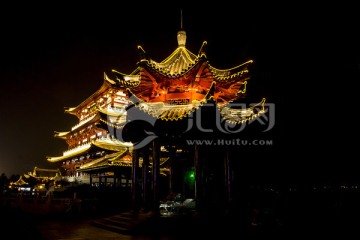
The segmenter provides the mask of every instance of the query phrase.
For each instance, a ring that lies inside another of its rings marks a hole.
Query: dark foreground
[[[208,211],[201,214],[192,214],[169,217],[152,217],[138,224],[131,235],[125,235],[100,228],[92,225],[92,221],[117,212],[113,212],[85,214],[81,213],[60,215],[38,215],[30,214],[15,208],[1,206],[1,235],[16,239],[20,238],[41,239],[130,239],[138,240],[149,239],[205,239],[209,238],[224,239],[266,239],[270,238],[281,239],[293,239],[317,237],[324,239],[328,237],[339,236],[343,239],[349,239],[354,236],[358,236],[357,232],[360,228],[360,193],[354,193],[331,193],[291,194],[277,198],[259,198],[252,201],[232,206],[231,210],[227,212]]]

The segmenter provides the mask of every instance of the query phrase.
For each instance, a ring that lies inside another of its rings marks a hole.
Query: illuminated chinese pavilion
[[[66,112],[78,117],[79,123],[66,132],[57,132],[55,136],[64,139],[70,148],[61,156],[48,158],[49,162],[58,163],[65,169],[68,176],[91,175],[90,184],[96,175],[99,183],[105,175],[107,180],[113,176],[111,183],[115,184],[124,179],[131,184],[134,209],[149,209],[157,212],[160,200],[170,193],[180,193],[196,200],[196,206],[200,210],[215,202],[225,203],[231,200],[231,183],[230,154],[225,146],[221,149],[210,146],[201,146],[197,144],[189,144],[188,140],[203,140],[229,136],[228,128],[244,125],[263,114],[265,99],[261,99],[257,104],[244,107],[247,82],[250,78],[249,70],[253,62],[249,60],[230,69],[218,69],[211,65],[206,55],[206,42],[205,40],[196,55],[186,48],[186,31],[180,30],[177,35],[178,47],[166,58],[160,62],[151,59],[143,48],[139,45],[140,58],[134,71],[127,75],[116,70],[104,75],[104,83],[98,91],[76,107],[67,109]],[[192,181],[187,176],[195,177]]]
[[[228,135],[227,128],[246,124],[264,113],[265,98],[252,106],[244,107],[247,81],[250,79],[249,68],[254,61],[250,60],[230,69],[218,69],[212,66],[207,59],[205,50],[207,42],[203,43],[198,53],[194,54],[186,48],[186,31],[180,30],[177,35],[178,47],[165,60],[158,62],[150,58],[142,47],[138,47],[141,58],[132,74],[124,74],[113,69],[114,82],[127,90],[129,102],[127,112],[126,125],[112,121],[113,115],[105,117],[109,121],[101,123],[121,141],[133,142],[132,174],[133,190],[133,199],[138,207],[143,203],[143,208],[149,207],[149,201],[153,210],[157,211],[160,199],[163,199],[166,193],[179,192],[196,199],[198,209],[206,208],[209,202],[227,202],[231,200],[231,170],[229,164],[229,153],[224,146],[221,150],[210,146],[189,145],[188,139],[199,140],[214,139]],[[169,182],[166,190],[161,179],[162,159],[164,155],[169,157],[167,168]],[[213,200],[212,194],[221,196],[221,200]],[[192,182],[187,176],[195,176]]]
[[[76,116],[80,121],[68,131],[64,132],[55,132],[55,137],[65,140],[68,145],[68,149],[63,152],[63,155],[54,157],[48,157],[47,161],[60,165],[65,171],[67,177],[75,177],[85,182],[90,182],[92,185],[96,179],[96,184],[100,184],[103,178],[104,184],[108,184],[107,180],[111,180],[109,184],[121,184],[121,176],[125,179],[129,177],[130,172],[129,163],[131,166],[131,152],[132,144],[128,142],[122,142],[110,135],[106,129],[101,128],[102,114],[111,115],[116,115],[118,124],[125,123],[126,113],[125,109],[128,104],[128,99],[125,91],[117,86],[114,82],[105,77],[102,86],[93,94],[77,106],[72,108],[66,108],[65,112]],[[93,176],[79,171],[80,168],[89,169],[93,169]],[[112,169],[112,166],[124,166],[122,173],[117,172],[118,168]],[[108,166],[103,166],[105,161]]]
[[[46,191],[49,186],[54,183],[57,178],[61,177],[61,173],[60,169],[50,169],[34,167],[33,171],[25,174],[21,175],[17,181],[13,182],[11,182],[9,188],[12,189],[21,189],[18,191],[31,191],[36,190],[37,192]],[[20,190],[22,189],[27,189],[25,190]]]

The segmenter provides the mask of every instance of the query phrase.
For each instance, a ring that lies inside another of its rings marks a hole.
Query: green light
[[[186,183],[191,185],[194,184],[195,180],[195,174],[193,169],[189,169],[191,170],[187,170],[184,174],[184,180]]]

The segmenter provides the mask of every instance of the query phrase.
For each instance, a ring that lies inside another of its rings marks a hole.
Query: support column
[[[118,185],[119,189],[122,189],[121,183],[122,184],[121,172],[119,172],[117,178],[117,187]]]
[[[177,156],[176,155],[176,149],[174,149],[170,148],[170,159],[168,160],[169,172],[168,178],[169,188],[169,193],[171,194],[175,193],[180,192],[179,186],[179,182],[178,181],[177,183],[175,178],[179,175],[179,167],[177,167],[177,164],[179,164],[179,160]],[[179,180],[178,178],[177,180]]]
[[[119,172],[115,171],[113,173],[113,184],[112,188],[115,189],[116,189],[118,182],[118,173]]]
[[[159,215],[159,203],[160,205],[159,196],[159,187],[160,167],[160,148],[159,139],[155,138],[152,143],[152,164],[153,177],[152,181],[153,187],[153,203],[152,210],[155,215]]]
[[[92,174],[89,174],[89,183],[91,187],[92,185]]]
[[[226,197],[225,201],[226,199],[227,208],[230,207],[232,200],[232,183],[231,179],[232,179],[231,173],[230,158],[230,152],[229,146],[227,146],[225,147],[224,158],[224,165],[225,175],[224,173],[225,179]]]
[[[196,143],[194,146],[194,165],[195,183],[195,197],[196,207],[196,211],[201,211],[202,207],[202,186],[201,181],[202,177],[201,168],[201,162],[199,156],[199,147]]]
[[[142,183],[143,189],[143,208],[144,212],[147,212],[149,207],[149,186],[148,182],[149,175],[148,177],[149,165],[149,158],[147,150],[145,150],[145,153],[143,159],[142,167],[143,185]]]
[[[138,154],[137,150],[133,150],[132,159],[132,184],[131,188],[132,192],[132,207],[133,215],[136,216],[137,216],[139,208],[138,199],[138,171],[139,165]]]
[[[174,183],[173,174],[173,162],[172,162],[170,167],[169,176],[169,192],[172,193],[173,191],[173,181]]]

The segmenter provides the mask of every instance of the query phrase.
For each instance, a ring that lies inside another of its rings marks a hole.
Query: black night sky
[[[183,27],[187,34],[187,48],[194,53],[198,52],[204,39],[208,42],[207,55],[211,65],[218,68],[231,68],[249,59],[254,59],[255,65],[248,87],[248,94],[255,102],[264,97],[276,106],[276,122],[273,130],[258,136],[274,140],[274,146],[258,148],[258,157],[239,157],[251,174],[266,181],[274,180],[303,182],[320,181],[331,182],[360,181],[355,165],[358,154],[353,154],[357,140],[357,102],[352,92],[356,91],[353,85],[359,81],[360,45],[358,34],[358,15],[353,7],[325,6],[255,6],[211,6],[193,7],[189,4],[167,6],[135,4],[124,6],[116,3],[87,3],[81,6],[69,5],[23,5],[11,4],[1,8],[0,21],[1,40],[0,69],[1,88],[0,103],[0,173],[10,174],[22,174],[32,170],[34,166],[51,168],[58,167],[47,162],[46,156],[60,156],[67,146],[64,141],[53,137],[54,131],[68,131],[77,121],[76,117],[64,113],[64,107],[75,107],[98,89],[102,84],[104,72],[110,73],[112,68],[128,74],[135,68],[139,57],[136,45],[141,45],[152,59],[162,62],[177,46],[176,35],[180,27],[180,8],[183,13]]]

